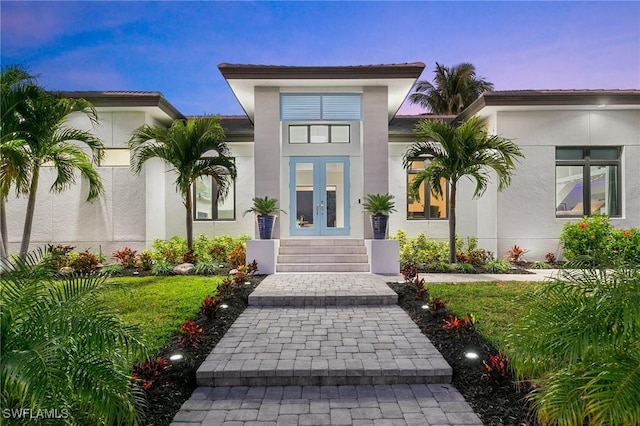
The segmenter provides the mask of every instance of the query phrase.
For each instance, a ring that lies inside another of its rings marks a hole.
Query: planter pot
[[[378,240],[386,238],[387,228],[389,216],[387,215],[371,215],[371,222],[373,233],[373,238]]]
[[[257,218],[258,227],[260,239],[265,240],[272,239],[272,235],[276,220],[276,216],[266,215],[258,215]]]

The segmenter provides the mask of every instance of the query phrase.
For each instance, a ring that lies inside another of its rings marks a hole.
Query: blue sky
[[[17,63],[40,75],[39,82],[51,90],[140,90],[159,91],[184,114],[243,114],[241,109],[217,68],[218,63],[298,65],[356,65],[423,61],[427,66],[421,78],[431,80],[435,62],[447,65],[468,62],[475,64],[479,75],[494,83],[496,90],[529,89],[640,89],[640,2],[247,2],[243,1],[215,2],[13,2],[4,0],[0,2],[1,30],[1,61],[3,65]],[[419,107],[404,105],[400,113],[420,113]]]

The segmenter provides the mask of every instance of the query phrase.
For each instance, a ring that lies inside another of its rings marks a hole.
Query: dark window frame
[[[411,167],[405,170],[406,180],[405,178],[406,186],[406,219],[412,221],[428,220],[445,221],[449,220],[450,208],[449,198],[450,194],[450,190],[448,182],[445,185],[445,194],[444,194],[446,210],[445,217],[431,217],[431,187],[428,182],[424,182],[424,193],[419,195],[424,202],[424,217],[410,217],[409,206],[411,204],[412,198],[409,192],[410,182],[410,176],[415,175],[424,170],[424,168],[415,168]],[[425,162],[424,158],[410,159],[411,165],[414,162]]]
[[[211,181],[212,196],[211,207],[211,218],[197,218],[197,200],[196,185],[192,184],[192,217],[195,222],[210,222],[217,221],[226,222],[235,221],[237,208],[236,201],[236,182],[232,180],[233,198],[233,218],[218,218],[218,213],[219,215],[217,196],[214,203],[213,197],[218,193],[213,189],[216,188],[216,183],[212,176],[207,176]]]
[[[557,167],[562,166],[567,166],[582,167],[582,175],[583,189],[582,194],[583,212],[580,214],[558,214],[558,206],[559,200],[555,198],[555,214],[556,218],[581,218],[585,216],[589,217],[593,216],[591,209],[591,185],[586,183],[591,183],[591,166],[615,166],[617,174],[616,178],[618,182],[616,188],[617,192],[616,197],[620,204],[622,200],[622,147],[618,146],[556,146],[555,153],[555,181],[557,184]],[[591,151],[599,149],[616,149],[617,153],[617,159],[591,159]],[[563,149],[582,150],[582,159],[558,159],[558,152]],[[622,206],[619,204],[617,213],[608,215],[610,217],[622,217]],[[589,199],[589,202],[584,201]]]
[[[328,129],[328,139],[327,144],[351,144],[351,124],[339,124],[335,123],[331,124],[319,123],[314,123],[312,124],[288,124],[287,126],[288,136],[287,140],[290,145],[320,144],[322,143],[311,143],[311,126],[326,126]],[[332,127],[347,127],[349,137],[347,142],[333,142],[332,133]],[[291,142],[291,127],[306,127],[307,135],[306,142]]]

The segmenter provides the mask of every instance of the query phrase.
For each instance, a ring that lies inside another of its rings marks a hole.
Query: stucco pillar
[[[263,197],[276,198],[281,202],[280,189],[281,145],[280,141],[279,91],[276,87],[255,87],[254,146],[254,163],[255,197]],[[280,221],[276,221],[276,225],[273,234],[273,238],[280,238]],[[256,227],[255,236],[259,235]]]
[[[388,159],[389,155],[388,142],[388,87],[368,86],[363,89],[363,132],[362,141],[364,192],[362,196],[363,203],[367,194],[382,193],[389,193],[389,180]],[[373,237],[369,219],[365,217],[364,224],[364,235],[367,240]]]

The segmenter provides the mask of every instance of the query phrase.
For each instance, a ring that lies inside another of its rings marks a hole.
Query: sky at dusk
[[[1,0],[1,65],[20,64],[39,76],[39,83],[52,90],[114,90],[159,91],[184,114],[243,114],[242,110],[216,66],[221,63],[284,65],[358,65],[388,63],[423,62],[427,65],[421,79],[432,79],[435,62],[449,66],[462,62],[473,62],[479,75],[494,83],[496,90],[535,89],[640,89],[640,2],[340,2],[247,2],[243,1],[159,2],[15,2]],[[404,104],[399,113],[421,113],[420,107]]]

